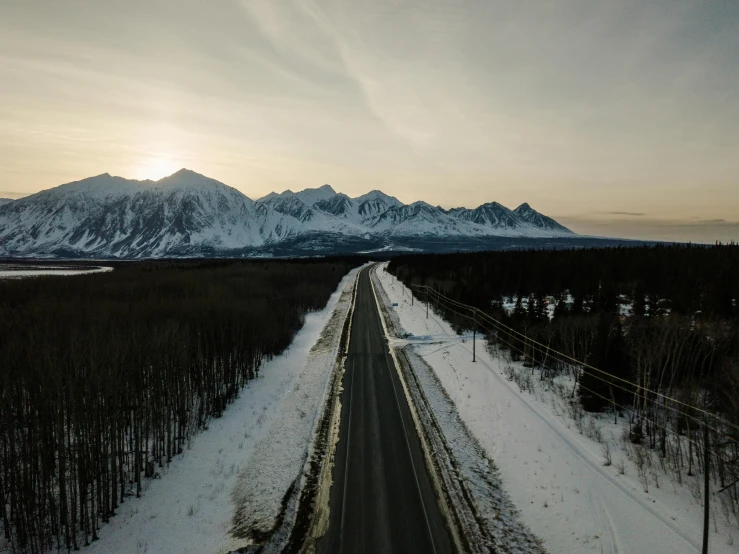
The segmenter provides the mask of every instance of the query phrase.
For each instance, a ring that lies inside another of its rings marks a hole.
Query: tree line
[[[70,277],[47,277],[0,282],[0,522],[7,545],[15,552],[44,552],[76,549],[97,538],[99,528],[129,496],[140,496],[143,478],[156,477],[159,469],[187,446],[194,433],[206,427],[210,418],[219,417],[248,381],[258,376],[261,364],[287,348],[309,312],[321,309],[349,269],[359,264],[358,258],[337,258],[317,260],[265,261],[146,262],[118,264],[114,272]]]
[[[608,372],[631,380],[648,379],[644,386],[674,388],[700,381],[714,393],[713,401],[728,410],[732,404],[725,386],[733,373],[739,351],[739,246],[657,245],[653,246],[568,250],[536,250],[480,253],[400,256],[390,262],[388,270],[407,285],[428,285],[457,300],[480,309],[537,341]],[[587,409],[599,410],[606,401],[583,393],[580,398]],[[450,320],[463,328],[469,327],[469,321],[447,310]],[[604,392],[604,384],[593,378],[590,383],[597,392]],[[507,337],[517,347],[525,347],[519,335]],[[512,309],[504,309],[504,298],[516,299]],[[583,378],[591,378],[586,369]]]
[[[455,300],[475,307],[501,324],[493,325],[464,316],[456,306],[432,299],[432,305],[458,330],[476,329],[487,334],[488,342],[539,373],[540,380],[551,380],[565,372],[573,378],[572,395],[587,412],[610,411],[630,419],[629,440],[658,452],[662,460],[669,459],[678,475],[691,474],[702,463],[698,446],[703,444],[704,410],[720,415],[722,421],[708,421],[713,437],[712,472],[726,495],[729,508],[739,519],[739,280],[739,245],[668,245],[571,250],[541,250],[431,255],[409,255],[393,258],[387,269],[408,286],[426,285]]]

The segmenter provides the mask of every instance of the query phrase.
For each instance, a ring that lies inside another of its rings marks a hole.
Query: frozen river
[[[4,264],[0,264],[0,279],[18,279],[23,278],[54,275],[61,276],[71,276],[112,271],[113,267],[97,266],[76,266],[72,264],[67,266],[57,265],[50,265]]]

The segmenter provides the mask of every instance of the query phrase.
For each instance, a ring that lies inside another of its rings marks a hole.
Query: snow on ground
[[[257,537],[266,535],[272,530],[283,508],[283,497],[294,481],[301,489],[304,481],[303,477],[310,445],[327,400],[330,377],[337,358],[343,326],[351,307],[354,278],[345,286],[330,318],[325,324],[320,336],[307,354],[303,370],[283,399],[282,407],[270,423],[269,432],[258,441],[244,468],[239,475],[232,495],[236,506],[235,529],[239,535]],[[286,519],[293,520],[295,507],[293,502]],[[350,272],[350,278],[356,275],[357,269]]]
[[[443,491],[445,511],[460,537],[461,549],[468,553],[544,554],[544,550],[539,539],[521,522],[518,512],[506,492],[499,472],[460,417],[453,400],[448,395],[431,367],[413,351],[407,341],[390,339],[390,343],[403,377],[403,388],[412,399],[414,420],[429,458],[426,463],[433,466],[438,491]],[[382,307],[389,335],[401,336],[397,314],[389,309],[391,305],[382,286],[375,285],[375,289]]]
[[[71,276],[96,273],[108,272],[114,269],[111,267],[81,268],[76,269],[72,267],[66,268],[62,268],[51,266],[47,267],[27,266],[15,266],[0,264],[0,279],[16,279],[43,276]]]
[[[484,341],[477,339],[477,363],[472,362],[472,334],[460,336],[431,309],[427,320],[425,304],[416,300],[412,305],[409,291],[381,268],[377,273],[396,313],[403,331],[413,335],[407,340],[415,354],[432,367],[462,419],[499,469],[508,494],[521,513],[521,520],[540,538],[551,553],[694,553],[700,551],[703,520],[702,502],[687,487],[675,484],[664,474],[659,474],[660,488],[651,485],[645,494],[633,464],[624,459],[625,474],[621,475],[616,467],[622,453],[613,450],[614,465],[605,467],[601,444],[582,435],[541,389],[534,395],[522,391],[504,376],[505,362],[487,352]],[[739,549],[739,529],[728,524],[718,508],[712,511],[709,551],[713,553],[736,553]],[[623,428],[608,417],[594,420],[605,436],[619,437]]]
[[[144,554],[221,554],[245,545],[230,535],[234,507],[232,492],[240,481],[242,489],[252,486],[266,494],[265,510],[271,509],[270,499],[281,498],[300,471],[300,461],[296,467],[294,461],[304,457],[312,434],[312,425],[292,426],[294,421],[286,419],[286,414],[313,421],[333,365],[329,359],[332,343],[327,345],[323,331],[336,311],[347,310],[347,290],[349,299],[358,269],[354,269],[343,279],[323,310],[306,315],[304,326],[284,353],[261,366],[258,378],[250,382],[221,418],[210,420],[209,429],[195,436],[190,448],[161,471],[161,478],[148,481],[140,499],[128,498],[108,524],[99,529],[100,539],[84,551],[106,553],[114,552]],[[271,451],[276,458],[260,461],[261,467],[252,467],[264,445],[279,445]],[[245,474],[254,481],[242,481]],[[283,460],[293,460],[292,466]]]

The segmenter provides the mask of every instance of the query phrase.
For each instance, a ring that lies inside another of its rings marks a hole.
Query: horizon
[[[505,3],[357,4],[341,6],[308,0],[278,4],[256,0],[207,5],[156,0],[141,8],[113,0],[92,5],[45,2],[43,11],[20,1],[0,6],[0,75],[5,85],[0,92],[0,197],[14,199],[103,172],[141,180],[162,178],[184,165],[235,188],[250,198],[261,198],[271,192],[312,188],[328,182],[351,198],[375,188],[406,203],[420,200],[446,209],[495,201],[510,207],[527,202],[579,234],[651,240],[722,242],[739,239],[739,103],[739,3],[626,1],[616,6],[604,0],[509,5]]]
[[[667,219],[639,222],[617,216],[630,216],[634,218],[647,215],[643,213],[619,212],[600,212],[604,217],[612,214],[613,218],[590,219],[586,217],[558,216],[534,208],[538,213],[551,217],[580,236],[587,237],[618,238],[634,240],[710,244],[736,242],[739,235],[739,222],[720,220],[687,222]],[[407,205],[420,201],[449,210],[456,208],[474,209],[482,205],[495,202],[513,211],[525,204],[531,205],[533,201],[523,200],[516,204],[511,204],[514,208],[495,199],[488,199],[477,205],[452,205],[432,204],[421,198],[406,200],[376,188],[350,196],[332,184],[327,183],[296,189],[273,190],[261,196],[252,196],[246,192],[225,182],[215,179],[222,184],[237,190],[253,201],[257,202],[273,194],[279,195],[289,192],[295,194],[308,190],[315,190],[328,185],[336,194],[344,194],[353,199],[372,192],[377,191],[397,199]],[[157,182],[172,176],[182,171],[188,171],[207,178],[212,178],[193,169],[184,167],[157,179],[136,179],[105,172],[49,187],[27,194],[17,194],[0,191],[0,199],[16,200],[63,185],[107,175],[142,182]],[[629,232],[629,227],[637,228]]]

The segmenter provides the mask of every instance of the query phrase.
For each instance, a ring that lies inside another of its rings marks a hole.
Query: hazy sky
[[[184,166],[225,182],[255,199],[273,190],[300,189],[327,183],[352,196],[378,188],[407,202],[420,199],[446,207],[475,206],[494,199],[512,208],[525,201],[582,233],[689,240],[739,239],[739,1],[735,0],[506,0],[294,0],[86,0],[1,0],[0,5],[0,196],[26,194],[103,172],[134,178],[159,178]]]

